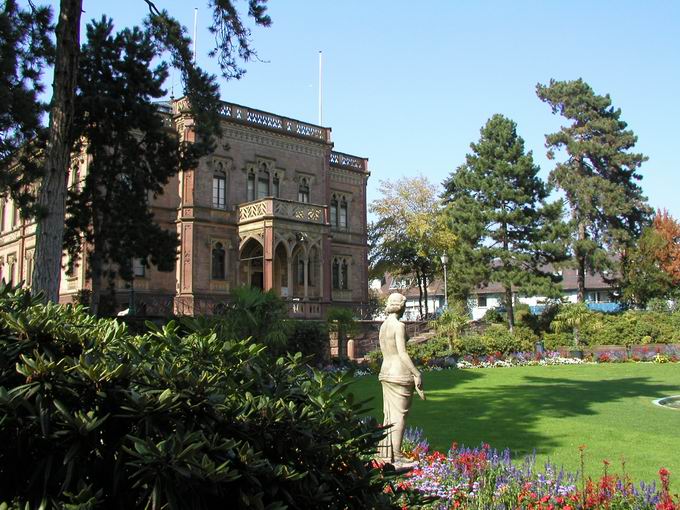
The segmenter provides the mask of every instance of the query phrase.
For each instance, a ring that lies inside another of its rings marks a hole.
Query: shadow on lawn
[[[461,387],[473,374],[482,378],[481,372],[455,371],[453,377],[439,377],[430,381],[431,402],[417,406],[410,424],[423,427],[433,447],[445,451],[452,441],[471,446],[477,446],[483,441],[502,448],[509,447],[515,455],[523,456],[533,452],[548,453],[562,444],[557,436],[539,430],[538,423],[542,417],[555,418],[594,415],[593,405],[641,396],[652,398],[677,391],[677,386],[660,384],[643,377],[624,378],[594,381],[583,381],[560,378],[528,376],[521,379],[518,383],[482,388],[469,388]],[[454,392],[450,391],[452,387],[458,387]]]

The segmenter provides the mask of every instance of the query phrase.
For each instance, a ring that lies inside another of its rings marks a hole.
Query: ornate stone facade
[[[328,305],[360,307],[367,299],[366,183],[369,176],[366,159],[333,151],[330,129],[229,103],[222,103],[223,138],[217,142],[215,153],[201,159],[196,167],[179,173],[166,185],[164,193],[151,201],[152,211],[161,226],[178,231],[180,244],[175,273],[164,273],[140,266],[131,288],[119,281],[118,300],[120,308],[127,307],[131,299],[149,314],[175,313],[186,314],[210,313],[221,303],[228,301],[230,289],[242,284],[272,290],[290,301],[291,316],[322,317]],[[9,259],[13,255],[14,282],[23,279],[30,285],[29,269],[34,243],[30,231],[33,226],[6,221],[0,234],[0,262],[5,278],[10,270]],[[173,125],[185,140],[194,140],[194,123],[187,100],[181,99],[171,103],[167,110]],[[73,277],[62,277],[62,300],[71,300],[76,292],[88,286],[82,263]],[[78,174],[85,175],[88,166],[85,160]]]

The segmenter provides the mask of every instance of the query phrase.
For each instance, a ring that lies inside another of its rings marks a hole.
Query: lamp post
[[[445,309],[448,309],[448,303],[447,280],[447,269],[448,257],[446,254],[442,254],[440,258],[442,264],[444,269],[444,303]]]

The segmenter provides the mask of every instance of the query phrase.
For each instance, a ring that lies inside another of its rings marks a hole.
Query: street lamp
[[[442,254],[440,258],[442,264],[444,269],[444,296],[445,300],[444,305],[447,310],[448,308],[448,303],[447,280],[447,271],[448,257],[446,254]]]

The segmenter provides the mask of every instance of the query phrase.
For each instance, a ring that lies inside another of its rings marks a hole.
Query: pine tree
[[[15,0],[5,0],[0,17],[0,196],[9,195],[22,209],[25,216],[32,202],[30,187],[40,175],[39,155],[44,146],[45,132],[40,118],[46,112],[46,105],[38,99],[44,88],[41,78],[45,67],[50,63],[54,49],[50,37],[53,31],[51,10],[47,7],[32,7],[28,9],[21,9]]]
[[[183,166],[195,163],[195,147],[181,145],[177,133],[164,125],[164,120],[153,101],[165,95],[162,85],[168,75],[167,64],[153,65],[159,53],[149,33],[134,27],[113,35],[113,24],[109,18],[87,25],[87,42],[81,50],[75,109],[74,133],[84,146],[80,149],[87,155],[87,171],[81,182],[74,185],[68,197],[65,242],[71,258],[71,271],[83,247],[87,251],[88,275],[92,283],[92,311],[97,314],[103,278],[119,277],[128,281],[132,279],[132,259],[139,258],[145,265],[154,264],[161,270],[173,270],[176,256],[177,234],[163,229],[155,223],[148,206],[148,196],[162,193],[163,185]]]
[[[561,220],[562,206],[560,201],[547,203],[549,190],[538,176],[539,167],[534,164],[532,152],[525,153],[523,139],[517,135],[515,122],[497,113],[482,128],[479,142],[471,144],[472,153],[466,156],[466,161],[444,182],[444,197],[448,204],[454,233],[458,236],[460,245],[466,246],[468,257],[465,272],[484,276],[475,284],[491,281],[501,283],[504,288],[508,324],[511,330],[514,326],[513,291],[555,293],[552,284],[556,278],[546,265],[564,260],[564,246],[561,240],[562,224]],[[452,266],[452,274],[458,269]]]
[[[555,133],[545,135],[549,158],[553,159],[557,150],[565,149],[567,157],[565,161],[557,163],[550,175],[550,181],[563,191],[571,209],[571,221],[573,234],[572,247],[578,274],[578,301],[585,301],[585,276],[587,272],[598,272],[606,276],[614,266],[614,254],[619,257],[620,278],[625,281],[626,259],[628,252],[649,222],[651,211],[637,182],[642,178],[637,171],[646,158],[643,154],[631,152],[638,139],[621,119],[621,110],[613,107],[609,95],[596,95],[590,86],[580,79],[573,81],[552,81],[547,85],[537,84],[537,96],[551,106],[552,113],[561,115],[572,122]]]
[[[80,43],[80,17],[83,10],[83,0],[61,0],[56,31],[56,45],[53,96],[51,102],[44,169],[36,202],[41,211],[36,231],[35,269],[32,288],[43,293],[48,300],[57,301],[58,297],[64,227],[66,183],[73,140],[73,108],[77,78]],[[182,80],[196,120],[196,139],[209,151],[213,137],[219,135],[218,87],[214,76],[209,75],[195,65],[192,58],[191,43],[185,28],[165,11],[160,11],[152,0],[143,0],[150,11],[146,23],[159,47],[169,53],[172,65],[180,70]],[[239,59],[250,60],[255,54],[250,45],[250,29],[245,25],[234,0],[209,0],[208,4],[213,14],[210,31],[215,34],[216,44],[212,55],[217,56],[224,78],[239,78],[245,72],[239,65]],[[248,14],[258,25],[269,26],[272,20],[266,13],[266,0],[248,0]]]

